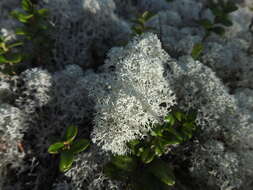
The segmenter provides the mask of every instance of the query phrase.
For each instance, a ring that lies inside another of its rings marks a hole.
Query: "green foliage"
[[[48,21],[48,15],[49,17],[48,10],[46,9],[38,9],[35,4],[34,4],[29,0],[22,0],[21,5],[22,11],[16,11],[16,10],[11,12],[11,15],[20,22],[21,22],[23,26],[15,30],[16,35],[20,36],[25,45],[25,46],[29,47],[32,46],[32,52],[26,53],[25,58],[34,63],[32,64],[41,65],[49,56],[49,51],[51,48],[52,44],[52,40],[50,39],[49,32],[52,28]]]
[[[60,158],[59,169],[61,172],[65,172],[70,169],[73,163],[74,157],[74,155],[79,153],[87,149],[90,144],[89,140],[85,139],[83,139],[75,140],[75,136],[76,138],[78,132],[78,128],[75,126],[69,126],[66,131],[64,139],[64,141],[58,142],[55,143],[49,146],[48,151],[51,154],[56,154],[60,153]]]
[[[194,60],[198,60],[200,56],[203,51],[204,48],[202,43],[199,43],[195,44],[192,50],[191,55]]]
[[[171,113],[166,116],[162,125],[159,124],[155,126],[146,138],[139,140],[133,140],[127,144],[130,150],[130,154],[122,156],[116,155],[112,156],[111,161],[105,165],[104,170],[105,174],[113,179],[125,181],[129,189],[142,190],[148,190],[159,189],[163,190],[169,189],[169,187],[175,184],[175,178],[172,167],[167,162],[163,161],[163,157],[167,155],[172,145],[180,144],[192,138],[193,133],[196,129],[195,118],[196,120],[196,112],[192,111],[186,114],[179,110],[174,109]]]
[[[140,35],[147,31],[153,30],[153,28],[148,26],[146,26],[146,22],[148,22],[154,15],[154,14],[148,11],[145,11],[144,13],[140,15],[137,19],[136,19],[132,21],[136,24],[132,27],[133,34],[136,35]]]
[[[196,22],[203,27],[206,31],[206,36],[209,36],[211,32],[213,32],[221,36],[223,36],[225,32],[225,30],[224,26],[227,27],[229,27],[233,25],[233,24],[229,17],[229,14],[237,10],[238,8],[235,3],[234,3],[230,1],[219,0],[216,2],[213,0],[209,0],[208,3],[208,7],[212,12],[215,17],[214,20],[214,22],[209,21],[208,19],[203,19]]]
[[[2,73],[10,75],[15,74],[15,68],[16,64],[22,61],[22,54],[17,51],[23,44],[22,42],[18,41],[13,42],[9,43],[4,37],[0,36],[0,66],[1,66],[0,70]]]

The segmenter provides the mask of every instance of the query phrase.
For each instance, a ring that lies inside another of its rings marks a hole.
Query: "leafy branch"
[[[203,27],[206,31],[206,37],[210,35],[211,32],[213,32],[221,36],[223,36],[225,32],[225,30],[224,26],[227,27],[229,27],[233,25],[233,24],[230,18],[229,19],[229,14],[237,10],[238,8],[234,2],[230,1],[219,0],[216,2],[213,0],[209,0],[208,3],[208,9],[209,7],[215,17],[213,22],[207,19],[203,19],[196,22]]]
[[[164,118],[164,125],[156,125],[152,130],[147,137],[141,140],[134,140],[128,143],[130,151],[129,155],[114,155],[109,163],[106,164],[104,168],[104,173],[113,179],[125,181],[128,185],[128,189],[141,190],[151,190],[155,189],[164,190],[175,184],[175,178],[172,167],[167,162],[163,161],[163,157],[168,154],[171,146],[175,145],[180,144],[192,138],[193,133],[196,129],[195,118],[196,120],[196,112],[192,111],[191,113],[186,114],[179,110],[174,110]]]
[[[75,126],[69,126],[66,131],[66,133],[64,139],[66,140],[58,142],[57,142],[49,146],[48,151],[51,154],[56,154],[60,153],[60,158],[59,169],[61,172],[65,172],[70,169],[73,163],[74,157],[74,155],[79,153],[87,149],[90,144],[89,140],[85,139],[83,139],[75,140],[76,137],[78,132],[78,128]]]
[[[136,35],[140,35],[147,31],[153,30],[154,28],[147,26],[146,27],[146,22],[148,22],[155,14],[152,13],[148,11],[145,11],[144,13],[140,15],[137,19],[136,19],[132,21],[136,24],[132,27],[132,30],[135,36]]]
[[[49,32],[52,28],[48,21],[48,18],[49,14],[48,10],[44,8],[40,9],[38,9],[36,4],[34,4],[29,0],[22,0],[21,3],[22,11],[18,11],[16,10],[11,12],[11,15],[20,22],[21,22],[23,26],[15,30],[16,35],[20,36],[22,40],[27,47],[32,46],[33,51],[25,56],[25,57],[30,59],[38,65],[42,65],[42,60],[44,60],[49,57],[49,49],[50,51],[52,45],[52,41],[50,38]]]
[[[2,36],[0,36],[0,66],[1,66],[0,70],[5,74],[12,75],[10,74],[15,74],[15,66],[16,64],[21,62],[22,61],[22,57],[21,53],[19,53],[17,48],[18,48],[23,45],[23,42],[17,41],[10,43]]]

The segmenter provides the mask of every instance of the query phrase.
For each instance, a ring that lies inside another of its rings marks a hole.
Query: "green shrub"
[[[21,3],[22,11],[11,11],[11,15],[20,22],[21,22],[23,26],[15,30],[16,35],[20,36],[21,40],[23,41],[25,46],[32,50],[32,52],[24,52],[24,57],[33,64],[38,65],[46,64],[45,63],[50,56],[50,49],[52,49],[52,45],[53,41],[48,33],[52,30],[52,27],[48,20],[49,13],[47,9],[41,8],[43,9],[38,9],[36,4],[34,4],[29,0],[22,0]]]
[[[213,0],[209,0],[208,3],[208,7],[212,12],[215,17],[214,18],[214,22],[209,21],[211,20],[205,19],[203,19],[196,22],[203,27],[206,31],[206,36],[209,36],[211,32],[213,32],[221,36],[223,36],[225,32],[225,30],[224,26],[227,27],[229,27],[233,25],[233,24],[230,18],[229,19],[229,14],[237,10],[238,8],[234,2],[230,1],[219,0],[216,2]]]
[[[18,50],[23,44],[24,43],[20,41],[16,41],[11,43],[6,40],[3,36],[0,36],[0,67],[1,65],[0,71],[6,74],[10,75],[15,74],[15,68],[16,64],[21,62],[22,60],[22,55]]]
[[[70,169],[73,163],[74,157],[74,155],[79,153],[83,151],[88,148],[89,144],[90,144],[89,140],[85,139],[83,139],[75,140],[75,136],[76,138],[78,132],[78,128],[75,126],[69,126],[66,131],[65,138],[64,136],[64,141],[57,142],[49,146],[48,151],[51,154],[56,154],[60,153],[60,158],[59,169],[61,172],[65,172]]]
[[[140,15],[137,19],[136,19],[132,21],[136,24],[132,27],[133,35],[139,35],[143,34],[143,33],[154,29],[154,28],[147,26],[146,27],[146,22],[148,22],[155,14],[152,13],[148,11],[145,11],[144,13]]]
[[[174,110],[164,118],[165,122],[161,125],[159,124],[155,126],[148,136],[140,140],[134,140],[128,143],[130,151],[129,155],[120,156],[118,155],[113,155],[111,161],[105,165],[104,170],[105,174],[113,179],[125,181],[128,189],[141,190],[152,190],[157,189],[162,190],[168,189],[175,184],[175,178],[172,167],[165,161],[166,157],[165,157],[169,152],[172,145],[180,144],[192,138],[193,133],[196,129],[195,118],[196,120],[196,112],[193,111],[187,114],[186,114],[179,110]]]

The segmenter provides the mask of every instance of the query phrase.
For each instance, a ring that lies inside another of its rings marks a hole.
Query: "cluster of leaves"
[[[146,26],[146,22],[148,22],[155,14],[152,13],[148,11],[145,11],[144,13],[140,15],[137,19],[136,19],[132,21],[136,24],[132,27],[133,35],[139,35],[143,34],[143,33],[148,31],[153,30],[153,28],[148,26]]]
[[[164,157],[170,150],[171,146],[179,144],[191,139],[196,128],[195,120],[196,118],[196,112],[193,111],[187,114],[186,114],[179,110],[175,110],[165,117],[165,122],[161,125],[156,125],[145,139],[138,140],[134,140],[128,143],[130,151],[130,155],[114,155],[109,163],[106,164],[104,168],[104,173],[113,179],[125,181],[127,185],[127,189],[142,190],[155,190],[153,189],[165,190],[170,189],[171,186],[175,184],[175,178],[172,167],[166,162]]]
[[[66,140],[58,142],[57,142],[49,146],[48,151],[51,154],[56,154],[60,153],[60,158],[59,169],[61,172],[65,172],[70,169],[73,163],[74,157],[74,155],[79,153],[85,150],[90,144],[89,140],[85,139],[83,139],[75,140],[76,137],[78,132],[78,128],[75,126],[69,126],[66,131],[66,133],[64,139]]]
[[[16,35],[20,36],[25,45],[31,49],[32,49],[32,52],[28,54],[24,54],[25,57],[33,62],[36,62],[37,66],[42,64],[40,63],[48,57],[49,48],[50,49],[52,45],[52,41],[50,38],[49,32],[52,28],[48,21],[48,10],[43,8],[42,9],[38,9],[36,4],[33,3],[29,0],[22,0],[21,3],[22,11],[18,11],[16,10],[11,12],[11,15],[15,18],[20,22],[21,22],[23,26],[15,30]]]
[[[23,45],[23,43],[19,41],[12,42],[8,42],[5,37],[1,36],[0,37],[0,71],[6,74],[10,75],[15,74],[15,66],[16,64],[21,62],[22,60],[22,56],[19,51],[18,48]]]
[[[213,22],[207,19],[204,19],[197,21],[206,31],[206,36],[210,35],[211,32],[213,32],[221,36],[224,35],[225,31],[224,25],[225,27],[229,27],[233,25],[233,24],[229,17],[229,14],[237,10],[238,8],[235,3],[231,1],[219,0],[216,2],[213,0],[209,0],[208,3],[208,7],[212,12],[215,17]]]
[[[205,29],[206,33],[205,37],[204,39],[210,35],[212,31],[213,32],[221,36],[223,36],[225,32],[225,30],[224,26],[229,27],[233,25],[233,24],[229,17],[229,14],[237,10],[238,8],[235,3],[231,1],[217,0],[216,2],[213,0],[209,0],[208,3],[208,7],[212,12],[215,17],[213,22],[207,19],[203,19],[196,22],[200,25]],[[194,45],[191,55],[193,59],[198,60],[203,52],[204,48],[202,43],[198,43]]]
[[[193,47],[191,54],[191,55],[194,60],[198,60],[200,57],[204,49],[204,47],[202,43],[196,43]]]
[[[19,63],[26,60],[35,65],[42,65],[49,57],[50,50],[52,46],[53,41],[50,39],[49,32],[52,28],[48,21],[48,9],[38,9],[36,4],[33,3],[29,0],[22,0],[21,5],[22,11],[18,11],[16,10],[11,12],[11,15],[20,22],[21,22],[23,26],[15,30],[15,34],[19,37],[19,41],[16,41],[10,44],[2,37],[0,37],[0,63],[2,67],[1,72],[8,75],[16,73],[17,69],[17,63]]]

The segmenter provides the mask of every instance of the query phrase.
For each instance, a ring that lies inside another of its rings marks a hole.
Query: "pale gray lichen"
[[[106,80],[103,80],[107,86],[104,90],[108,92],[106,96],[101,96],[101,94],[92,94],[96,99],[96,114],[94,120],[94,129],[92,133],[92,141],[102,147],[103,150],[110,151],[115,154],[126,154],[128,150],[125,143],[137,138],[143,138],[146,132],[150,130],[153,124],[161,122],[164,116],[169,112],[171,107],[175,105],[176,98],[169,84],[163,75],[165,71],[163,65],[168,61],[169,57],[161,48],[161,44],[156,35],[148,33],[139,38],[135,38],[125,47],[113,48],[110,52],[107,60],[104,66],[105,72],[104,76]],[[109,72],[111,67],[114,71]],[[161,106],[162,103],[166,106]]]

